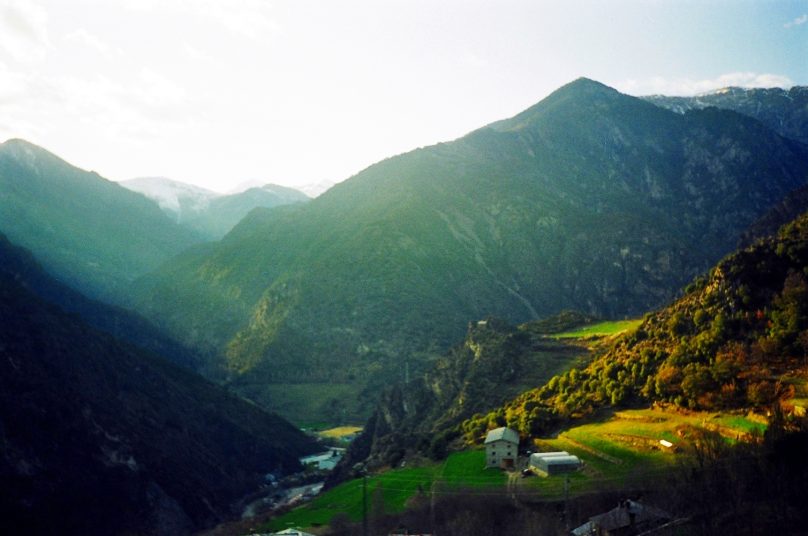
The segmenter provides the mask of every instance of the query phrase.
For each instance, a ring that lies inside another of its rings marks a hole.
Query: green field
[[[379,475],[369,476],[367,482],[368,508],[370,512],[378,500],[379,493],[383,496],[385,513],[399,512],[403,510],[408,500],[419,493],[427,494],[431,492],[433,484],[442,492],[463,487],[484,488],[488,487],[501,488],[506,483],[506,476],[502,471],[484,468],[484,452],[480,450],[469,450],[451,454],[444,462],[417,467],[392,470]],[[361,519],[362,505],[362,479],[344,483],[319,496],[312,501],[284,515],[270,521],[265,528],[272,530],[278,530],[291,526],[308,527],[328,524],[333,516],[343,511],[354,521]]]
[[[633,319],[631,320],[609,321],[601,322],[580,327],[573,330],[555,334],[550,337],[557,339],[582,339],[600,337],[611,336],[636,328],[643,321],[639,319]]]
[[[318,433],[320,436],[334,438],[340,438],[349,435],[355,434],[362,431],[362,427],[358,426],[341,426],[321,431]]]
[[[681,453],[687,450],[688,439],[694,431],[701,429],[716,430],[730,441],[747,436],[751,431],[764,431],[765,425],[759,416],[651,409],[618,411],[606,420],[572,427],[554,438],[534,439],[534,451],[565,450],[580,457],[585,464],[582,470],[566,476],[519,478],[513,475],[508,488],[508,474],[500,470],[484,468],[484,451],[477,449],[453,453],[444,462],[394,470],[368,477],[368,511],[378,510],[382,497],[385,513],[401,512],[406,506],[408,501],[418,494],[467,493],[521,494],[526,497],[549,498],[563,497],[566,486],[571,495],[611,486],[623,486],[646,481],[648,476],[663,474],[673,468]],[[354,522],[362,518],[362,480],[354,480],[337,486],[306,504],[270,521],[265,528],[275,530],[293,526],[302,528],[328,524],[336,513],[345,512]],[[674,444],[672,449],[664,448],[658,443],[662,438]]]

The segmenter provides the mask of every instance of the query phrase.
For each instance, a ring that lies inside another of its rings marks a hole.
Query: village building
[[[508,469],[514,467],[518,455],[519,437],[518,433],[514,430],[506,427],[501,427],[488,432],[485,440],[486,460],[486,468],[495,467]]]
[[[671,515],[660,509],[642,504],[631,500],[620,501],[617,507],[607,512],[589,518],[587,522],[571,531],[571,536],[632,536],[640,534],[665,524],[674,519]]]
[[[565,451],[556,451],[554,452],[534,453],[530,455],[528,467],[531,471],[542,476],[548,476],[575,471],[582,466],[582,462],[577,456],[571,455]]]

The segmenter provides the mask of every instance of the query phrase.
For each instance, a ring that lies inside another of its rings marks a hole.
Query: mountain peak
[[[638,100],[633,97],[623,94],[611,87],[591,79],[580,77],[554,91],[536,104],[511,118],[491,124],[489,127],[500,131],[519,130],[543,120],[550,114],[554,114],[561,110],[568,110],[596,104],[611,103],[619,99]]]
[[[556,92],[567,90],[575,90],[598,91],[617,92],[617,90],[598,81],[585,77],[580,77],[559,88]]]

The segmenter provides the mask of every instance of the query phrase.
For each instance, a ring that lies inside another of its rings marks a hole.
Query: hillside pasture
[[[556,499],[606,488],[640,485],[650,476],[657,476],[673,470],[679,458],[688,451],[691,437],[701,430],[717,431],[729,441],[748,438],[766,429],[760,416],[750,415],[713,413],[655,408],[617,411],[604,420],[574,426],[561,432],[556,437],[532,439],[532,451],[565,450],[579,457],[584,463],[582,470],[563,476],[518,478],[518,473],[508,473],[495,469],[485,469],[484,451],[480,448],[453,453],[443,462],[392,470],[368,477],[367,487],[369,516],[374,502],[378,510],[378,496],[383,497],[384,513],[394,513],[404,510],[409,501],[419,494],[425,497],[444,494],[481,494],[518,496],[524,499]],[[265,528],[276,530],[290,526],[309,527],[328,524],[337,513],[344,513],[353,521],[361,521],[362,505],[362,479],[346,482],[324,493],[308,503],[270,521]],[[663,447],[659,440],[666,440],[673,444],[672,448]]]

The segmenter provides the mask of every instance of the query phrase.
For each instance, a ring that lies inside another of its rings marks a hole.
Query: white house
[[[519,436],[516,431],[506,427],[501,427],[488,432],[485,440],[486,460],[486,467],[513,468],[518,455]]]

